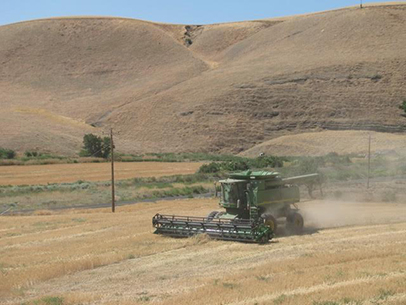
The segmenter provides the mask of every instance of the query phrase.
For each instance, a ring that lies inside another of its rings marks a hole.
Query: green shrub
[[[331,152],[329,153],[323,157],[318,157],[316,158],[323,160],[318,162],[320,163],[324,163],[324,164],[328,163],[332,165],[341,165],[348,164],[352,163],[350,158],[348,155],[342,156],[341,156],[335,152]]]
[[[208,164],[204,164],[199,168],[198,173],[216,173],[220,171],[221,170],[221,166],[220,163],[212,162]]]
[[[36,158],[37,157],[41,157],[42,155],[42,153],[35,151],[26,151],[25,150],[24,155],[29,158],[32,157]]]
[[[238,171],[244,171],[250,169],[258,169],[283,167],[283,163],[287,158],[283,158],[274,156],[266,156],[260,157],[254,159],[239,157],[235,157],[230,160],[219,162],[212,162],[201,166],[198,172],[201,173],[217,173],[223,171],[229,172]]]
[[[16,154],[14,150],[8,149],[0,148],[0,159],[14,159],[16,156]]]
[[[246,162],[242,160],[238,160],[240,161],[236,161],[224,162],[220,163],[220,167],[222,170],[231,172],[232,171],[239,171],[248,170],[250,167],[247,162]]]
[[[255,159],[249,159],[247,160],[250,167],[251,168],[258,168],[258,169],[271,167],[272,168],[279,168],[283,167],[283,162],[286,161],[286,158],[279,157],[275,156],[262,156],[264,157],[259,157]]]
[[[406,99],[404,99],[402,103],[402,104],[398,107],[406,113]]]
[[[168,197],[186,196],[193,197],[193,195],[197,195],[202,194],[210,192],[202,186],[193,186],[191,187],[173,188],[169,190],[153,191],[152,196],[157,198]]]

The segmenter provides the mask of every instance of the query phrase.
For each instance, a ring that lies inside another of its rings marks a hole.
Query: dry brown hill
[[[371,153],[374,155],[397,155],[406,156],[406,136],[398,133],[394,134],[366,131],[361,131],[349,130],[347,131],[324,131],[282,136],[259,144],[241,153],[242,156],[256,157],[263,153],[270,155],[291,156],[322,156],[334,152],[340,154],[353,154],[368,155],[369,137],[371,135]]]
[[[0,146],[22,150],[35,148],[71,155],[79,150],[83,134],[89,132],[100,133],[111,126],[118,132],[117,149],[130,152],[160,152],[193,151],[240,152],[266,141],[280,137],[315,130],[367,129],[389,132],[405,132],[406,119],[398,107],[406,97],[406,4],[368,6],[364,9],[352,8],[294,17],[236,23],[195,26],[160,24],[129,19],[111,18],[63,18],[29,21],[0,27]]]

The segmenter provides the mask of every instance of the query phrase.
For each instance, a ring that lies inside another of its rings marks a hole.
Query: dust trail
[[[370,203],[354,202],[332,201],[314,201],[310,202],[305,202],[300,205],[301,212],[305,219],[306,227],[323,228],[327,228],[354,225],[365,225],[391,223],[402,222],[406,221],[406,204],[396,203]]]

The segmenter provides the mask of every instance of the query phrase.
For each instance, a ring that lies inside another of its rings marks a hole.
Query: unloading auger
[[[298,184],[308,184],[309,190],[313,189],[313,185],[319,182],[319,174],[312,174],[288,178],[282,178],[279,173],[262,171],[256,172],[247,171],[243,172],[230,174],[228,179],[220,180],[221,192],[219,206],[226,209],[223,211],[213,211],[206,217],[194,217],[156,214],[151,221],[156,229],[155,233],[176,237],[188,237],[198,234],[206,234],[213,238],[224,240],[229,240],[246,242],[265,243],[272,239],[277,228],[277,218],[286,218],[286,229],[292,233],[300,233],[303,229],[304,223],[303,218],[295,204],[300,201],[300,194]]]

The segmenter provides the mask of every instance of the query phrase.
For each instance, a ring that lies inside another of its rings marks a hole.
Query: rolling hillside
[[[389,5],[372,5],[364,9],[350,8],[301,16],[234,23],[198,26],[161,24],[129,19],[92,17],[59,18],[30,21],[0,27],[0,146],[18,150],[37,149],[64,154],[76,154],[80,148],[83,134],[91,132],[100,134],[112,126],[117,133],[117,149],[126,152],[161,152],[204,151],[238,153],[279,137],[324,130],[368,130],[403,133],[406,129],[406,121],[399,106],[406,97],[406,4],[397,3]]]

